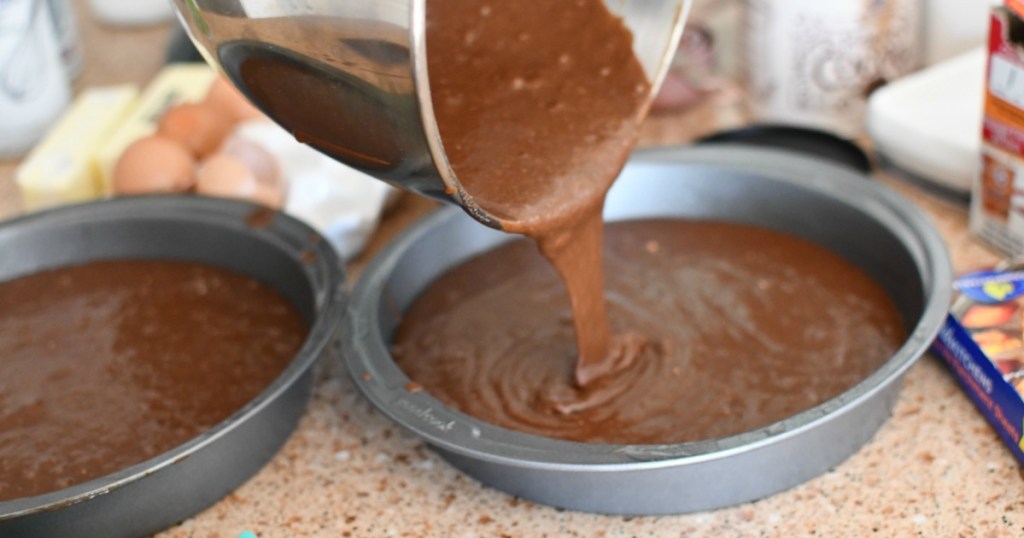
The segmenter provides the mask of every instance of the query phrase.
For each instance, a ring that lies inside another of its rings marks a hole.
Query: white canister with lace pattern
[[[45,0],[0,0],[0,159],[20,156],[42,137],[70,102],[70,88],[61,57],[61,50],[56,37],[48,5]]]
[[[753,116],[759,121],[802,125],[828,130],[847,137],[862,135],[867,95],[878,86],[908,73],[919,67],[923,50],[922,0],[745,0],[744,51],[743,65]]]

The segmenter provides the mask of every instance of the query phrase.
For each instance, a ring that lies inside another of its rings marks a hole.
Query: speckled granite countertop
[[[234,538],[248,530],[260,537],[491,536],[499,537],[790,536],[862,537],[867,536],[979,537],[1024,536],[1024,481],[1017,464],[938,359],[927,355],[909,371],[892,417],[863,449],[832,471],[795,488],[760,501],[711,512],[669,517],[620,517],[575,513],[533,504],[483,486],[456,471],[420,442],[378,413],[359,395],[337,363],[324,364],[308,412],[287,444],[261,472],[218,504],[159,535],[166,538],[193,537]],[[160,66],[169,25],[129,31],[98,27],[83,14],[80,23],[86,47],[86,69],[75,86],[124,81],[146,82]],[[926,210],[947,241],[957,272],[995,262],[996,256],[967,235],[965,208],[938,200],[902,182],[882,179]],[[653,118],[648,124],[643,144],[653,145],[683,141],[694,134],[741,120],[712,106],[698,113]],[[432,209],[432,203],[406,195],[386,219],[367,253],[349,268],[353,278],[371,254],[412,221]],[[16,162],[0,162],[0,215],[14,214],[19,207],[11,179]]]

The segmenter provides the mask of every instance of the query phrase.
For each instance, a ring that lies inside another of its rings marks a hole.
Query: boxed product
[[[1019,461],[1024,465],[1024,400],[1022,396],[1024,392],[1024,261],[1003,264],[995,269],[973,273],[960,278],[953,284],[958,296],[951,311],[933,346],[934,351],[944,359],[962,386]]]
[[[990,18],[982,140],[980,168],[973,185],[970,221],[972,233],[1013,256],[1024,254],[1024,0],[1006,0],[1003,6],[993,8]]]

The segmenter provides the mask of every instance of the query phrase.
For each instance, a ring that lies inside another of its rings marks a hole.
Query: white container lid
[[[897,166],[917,176],[961,193],[968,193],[979,163],[985,79],[986,53],[982,47],[893,82],[873,93],[868,102],[867,124],[869,133],[877,151]]]

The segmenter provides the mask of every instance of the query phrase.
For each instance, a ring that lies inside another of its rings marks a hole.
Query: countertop
[[[487,536],[503,537],[786,536],[977,536],[1024,536],[1024,479],[1017,463],[937,358],[928,355],[908,372],[892,417],[865,447],[833,470],[802,485],[760,501],[711,512],[665,517],[619,517],[576,513],[537,505],[483,486],[452,468],[422,443],[381,415],[360,395],[337,365],[329,365],[317,384],[308,411],[290,440],[262,471],[219,503],[159,535],[163,537],[236,537],[248,530],[260,537]],[[75,83],[76,89],[93,84],[130,81],[143,84],[159,69],[171,27],[167,24],[130,30],[97,26],[83,10],[78,18],[86,53],[85,70]],[[885,175],[879,178],[926,210],[946,240],[957,272],[993,263],[997,256],[968,235],[966,208],[923,192],[913,185]],[[727,102],[718,102],[688,113],[656,116],[646,124],[642,145],[681,143],[714,126],[743,122]],[[435,205],[407,194],[385,218],[368,251],[348,267],[352,279],[369,257],[398,232]],[[16,161],[0,161],[0,217],[15,215],[20,206],[12,180]]]

